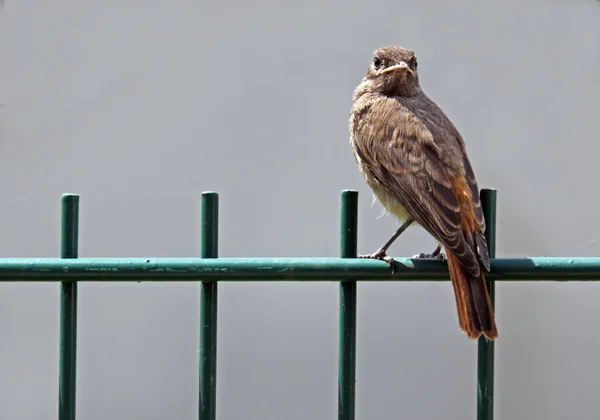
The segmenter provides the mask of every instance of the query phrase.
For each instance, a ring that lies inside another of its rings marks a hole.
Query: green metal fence
[[[214,420],[216,415],[217,301],[218,281],[340,281],[338,420],[355,419],[356,302],[356,281],[445,281],[449,279],[446,264],[432,260],[397,259],[394,275],[386,262],[357,258],[357,226],[358,192],[346,190],[342,192],[341,213],[340,258],[218,258],[218,195],[214,192],[202,193],[201,258],[124,259],[78,258],[79,196],[69,194],[62,196],[61,259],[0,259],[0,282],[41,282],[61,281],[60,348],[59,373],[59,420],[75,420],[76,392],[77,297],[77,283],[83,281],[201,281],[200,300],[199,410],[200,420]],[[496,191],[483,189],[481,194],[487,225],[486,235],[491,258],[491,272],[487,275],[492,302],[494,298],[494,280],[552,280],[577,281],[600,280],[600,258],[541,258],[495,259],[495,237]],[[494,345],[481,337],[478,342],[477,407],[477,420],[492,420],[494,396]],[[511,328],[504,324],[503,329]]]

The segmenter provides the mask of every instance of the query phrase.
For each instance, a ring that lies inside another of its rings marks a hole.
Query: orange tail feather
[[[497,338],[498,334],[493,310],[482,269],[479,276],[473,276],[464,269],[457,258],[450,252],[446,250],[447,257],[450,275],[454,289],[460,328],[470,338],[478,338],[482,333],[489,341]]]

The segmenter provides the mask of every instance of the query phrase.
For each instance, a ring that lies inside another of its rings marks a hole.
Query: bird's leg
[[[393,258],[387,255],[387,250],[398,237],[414,222],[414,218],[410,217],[401,225],[390,239],[380,248],[375,252],[371,254],[359,255],[359,258],[365,258],[376,259],[381,260],[387,262],[393,269],[394,265],[393,266],[394,261]]]
[[[441,253],[441,245],[438,245],[435,250],[431,253],[429,254],[425,253],[421,253],[416,255],[411,258],[415,259],[440,259],[441,261],[445,261],[446,257],[444,253]]]

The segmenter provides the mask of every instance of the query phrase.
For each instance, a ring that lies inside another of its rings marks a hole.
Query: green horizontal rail
[[[88,258],[70,259],[48,258],[2,258],[0,262],[0,282],[19,281],[150,281],[280,281],[340,281],[349,279],[381,281],[449,281],[447,264],[439,261],[398,258],[394,275],[386,262],[366,259],[326,258],[224,258],[212,259],[190,258],[164,258],[154,259],[132,258]],[[491,272],[485,276],[490,280],[513,281],[549,280],[556,281],[600,281],[600,258],[499,258],[491,260]]]

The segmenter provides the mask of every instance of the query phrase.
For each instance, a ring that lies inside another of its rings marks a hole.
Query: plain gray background
[[[182,257],[199,255],[199,198],[202,190],[217,190],[221,196],[220,255],[229,257],[338,256],[339,192],[346,187],[360,189],[359,252],[374,252],[398,226],[393,217],[383,216],[357,169],[348,144],[347,125],[352,94],[377,47],[396,43],[416,50],[423,89],[439,103],[463,133],[481,187],[498,188],[498,256],[600,256],[598,172],[598,110],[600,106],[600,2],[589,0],[504,1],[303,1],[73,1],[10,1],[1,18],[2,62],[0,107],[0,254],[4,257],[58,257],[60,195],[66,191],[81,194],[81,257]],[[190,419],[196,417],[198,378],[198,284],[80,284],[77,401],[78,419]],[[218,419],[255,419],[333,419],[337,408],[337,283],[220,284],[219,294]],[[361,283],[358,288],[357,419],[474,419],[476,395],[476,344],[459,332],[451,283]],[[515,283],[497,285],[497,314],[500,336],[496,348],[496,418],[504,420],[593,418],[599,410],[600,287],[592,283]],[[0,284],[0,419],[31,420],[55,418],[57,410],[58,284]],[[411,229],[392,249],[392,255],[407,256],[433,249],[434,241],[421,229]]]

